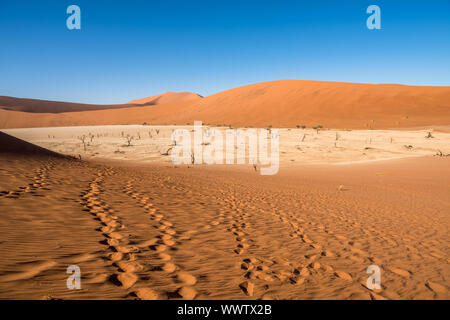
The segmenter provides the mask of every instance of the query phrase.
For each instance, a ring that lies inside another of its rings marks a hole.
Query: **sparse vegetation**
[[[450,154],[445,154],[441,152],[443,151],[439,150],[438,151],[434,156],[445,157],[449,157],[450,155]]]
[[[168,156],[170,151],[174,148],[173,147],[169,147],[171,148],[168,148],[166,152],[162,153],[159,153],[164,156]]]
[[[86,151],[86,135],[82,135],[81,138],[79,135],[78,139],[81,140],[82,143],[84,148],[84,151]]]
[[[322,125],[319,125],[311,127],[315,130],[316,130],[317,135],[318,134],[320,129],[324,128],[323,127]]]
[[[133,137],[133,136],[128,135],[126,136],[127,146],[131,146],[131,143],[134,138]]]

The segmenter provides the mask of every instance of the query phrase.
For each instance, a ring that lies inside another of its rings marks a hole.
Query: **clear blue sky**
[[[0,0],[0,95],[93,103],[122,103],[132,99],[170,91],[192,91],[206,96],[224,90],[252,83],[282,79],[298,79],[377,83],[394,83],[424,85],[450,85],[450,0],[414,1],[379,0],[339,1],[278,1],[212,0],[205,1],[185,0],[134,1],[110,0],[98,1],[70,0],[38,1]],[[82,29],[69,31],[66,27],[66,7],[75,3],[81,7]],[[381,7],[381,30],[367,30],[366,25],[366,9],[372,3]]]

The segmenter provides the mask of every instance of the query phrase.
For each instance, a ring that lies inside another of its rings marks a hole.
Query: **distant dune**
[[[195,119],[211,125],[223,125],[261,127],[293,127],[300,125],[347,129],[369,128],[380,129],[446,125],[450,125],[450,87],[412,86],[389,84],[365,84],[294,80],[282,80],[254,84],[225,91],[200,99],[185,100],[159,105],[133,107],[117,109],[51,114],[32,114],[14,111],[0,110],[0,128],[40,127],[55,126],[124,124],[192,124]]]
[[[148,97],[134,100],[127,103],[132,104],[150,104],[154,105],[180,102],[192,100],[198,100],[203,97],[195,93],[189,92],[167,92],[165,93]]]
[[[77,103],[54,101],[34,99],[20,98],[4,96],[0,96],[0,109],[14,111],[18,111],[34,113],[56,113],[75,112],[99,110],[128,108],[145,105],[155,105],[179,102],[203,98],[197,94],[189,92],[166,92],[166,93],[131,101],[126,104],[106,105],[101,105]]]
[[[30,143],[14,137],[0,131],[0,153],[16,154],[35,155],[48,156],[67,157],[57,153]]]
[[[10,97],[6,96],[0,96],[0,109],[15,111],[18,111],[34,113],[54,113],[73,112],[86,111],[110,109],[114,109],[130,107],[131,106],[127,104],[111,105],[97,105],[77,103],[53,101],[45,100],[21,98]]]

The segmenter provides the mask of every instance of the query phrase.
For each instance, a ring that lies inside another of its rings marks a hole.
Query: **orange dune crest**
[[[181,102],[193,100],[199,100],[203,98],[203,97],[195,93],[189,92],[168,92],[156,95],[144,98],[134,100],[127,102],[130,104],[150,104],[152,105],[163,104]]]

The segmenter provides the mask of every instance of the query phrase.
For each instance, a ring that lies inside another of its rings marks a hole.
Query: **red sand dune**
[[[367,128],[371,127],[376,129],[441,125],[450,125],[450,87],[412,86],[385,84],[380,85],[298,80],[281,80],[254,84],[225,91],[204,98],[159,105],[134,107],[125,109],[118,109],[52,114],[29,114],[12,111],[0,110],[0,128],[36,127],[57,126],[121,124],[177,124],[181,125],[190,124],[195,120],[200,120],[207,124],[240,126],[265,127],[271,125],[275,127],[294,127],[298,125],[305,125],[309,127],[316,125],[332,128],[350,129]]]
[[[192,100],[198,100],[203,97],[195,93],[189,92],[167,92],[165,93],[148,97],[134,100],[127,102],[130,104],[148,104],[155,105],[162,104],[173,103]]]
[[[131,106],[127,104],[111,105],[97,105],[77,103],[54,101],[34,99],[20,98],[4,96],[0,96],[0,109],[15,111],[18,111],[34,113],[56,113],[71,112],[86,111],[110,109],[114,109],[130,107]]]
[[[0,131],[0,153],[16,154],[29,155],[40,155],[45,156],[66,157],[65,156],[49,150],[27,142],[9,135]]]
[[[54,101],[34,99],[20,98],[4,96],[0,96],[0,109],[36,113],[55,113],[74,112],[100,110],[111,109],[117,109],[133,107],[144,105],[154,105],[192,100],[193,99],[199,99],[202,97],[194,93],[186,92],[167,92],[165,93],[146,98],[131,101],[126,104],[108,105],[100,105],[77,103]]]

